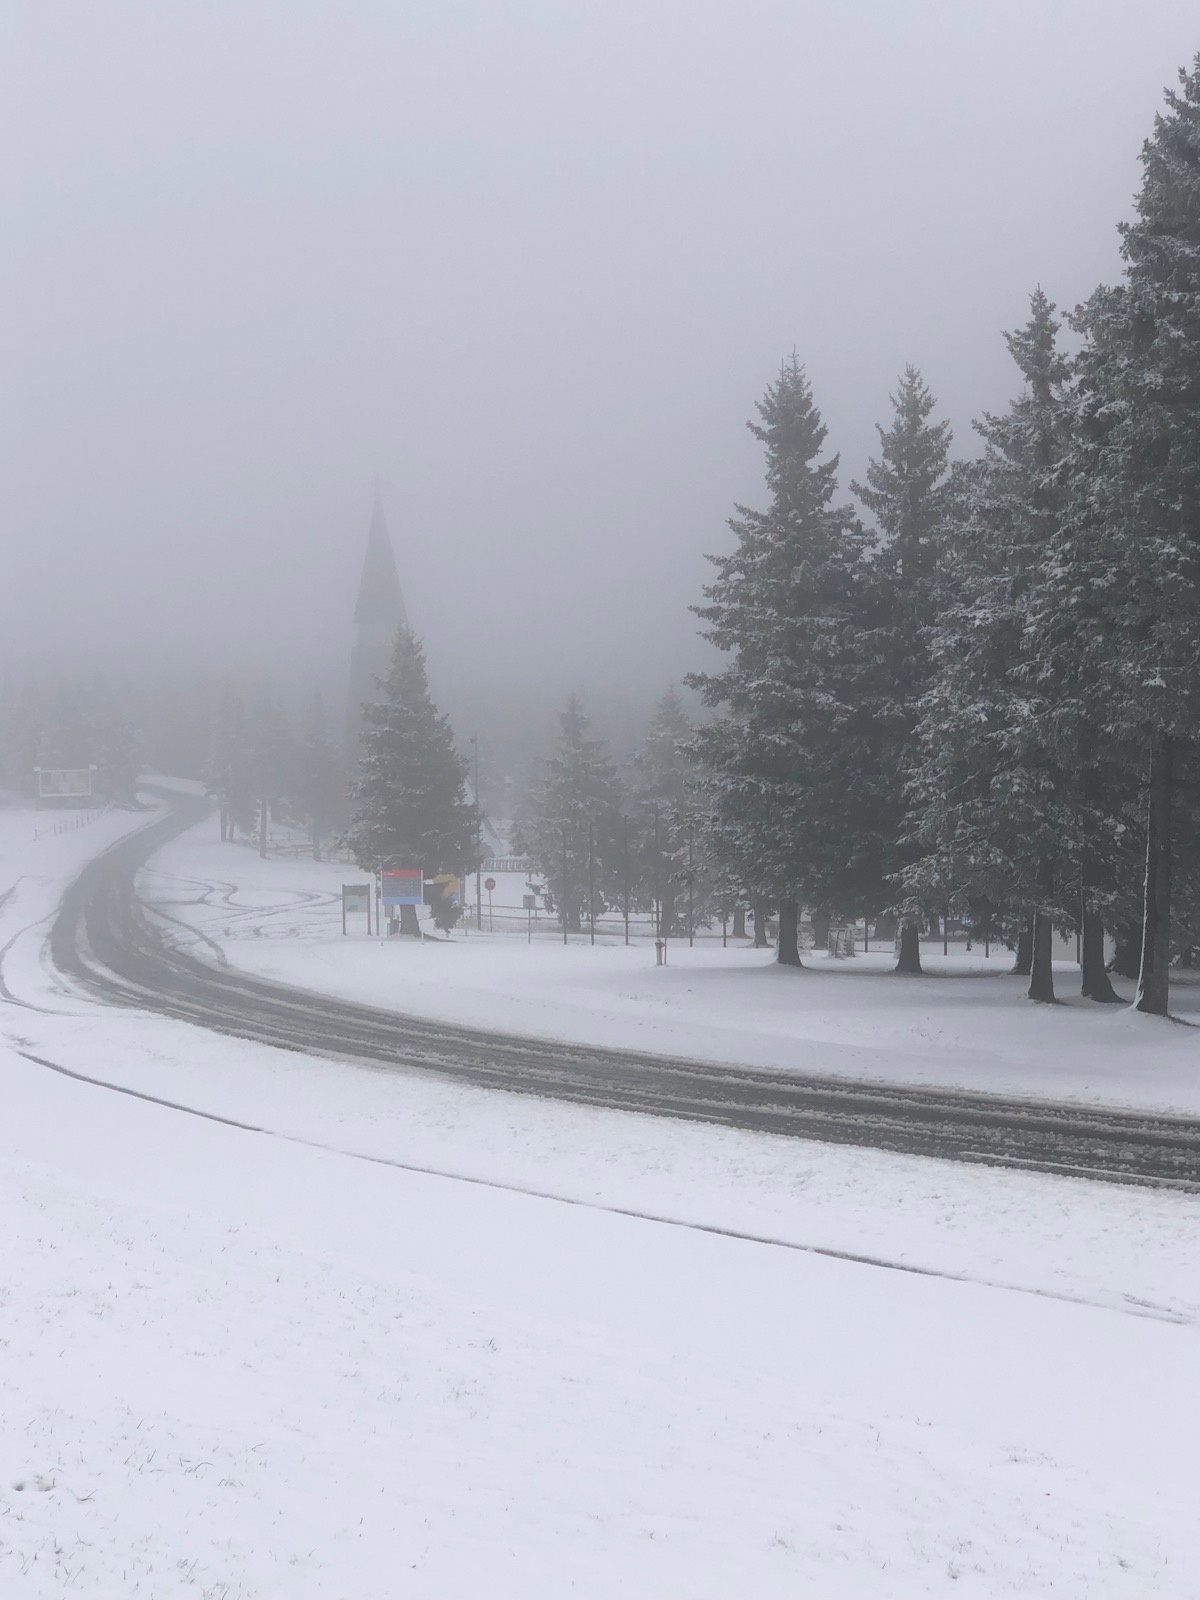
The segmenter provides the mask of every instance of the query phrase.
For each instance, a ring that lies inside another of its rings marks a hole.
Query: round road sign
[[[496,886],[496,881],[493,877],[489,877],[484,880],[484,886],[488,891],[489,893],[495,890]]]

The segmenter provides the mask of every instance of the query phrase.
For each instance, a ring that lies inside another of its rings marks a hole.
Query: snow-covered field
[[[809,956],[805,973],[779,969],[768,952],[721,947],[720,937],[671,944],[666,968],[656,968],[652,943],[613,940],[591,947],[583,937],[564,947],[548,930],[530,946],[522,933],[457,935],[449,942],[367,939],[364,926],[342,938],[339,886],[367,879],[353,868],[298,859],[261,861],[249,847],[221,844],[210,821],[163,850],[142,878],[143,895],[170,917],[216,942],[234,965],[257,974],[408,1012],[453,1018],[476,1026],[782,1069],[1009,1092],[1200,1113],[1200,1031],[1080,1000],[1078,967],[1061,963],[1055,977],[1063,1004],[1049,1009],[1026,1001],[1024,980],[1011,977],[1012,953],[941,956],[940,944],[925,947],[926,980],[894,978],[892,954],[875,952],[840,961]],[[1172,1004],[1178,1016],[1200,1022],[1200,985],[1176,984]],[[519,885],[500,885],[509,900],[519,901]],[[212,957],[212,947],[197,939],[196,954]]]
[[[122,815],[34,844],[26,815],[0,813],[0,1007],[0,1178],[6,1227],[0,1235],[0,1594],[369,1600],[403,1597],[736,1597],[974,1595],[1200,1596],[1197,1197],[974,1169],[554,1105],[271,1050],[66,995],[40,956],[47,915],[79,862],[137,819]],[[158,870],[238,884],[245,940],[205,924],[239,964],[251,949],[284,976],[311,976],[342,947],[315,926],[324,868],[237,853],[160,859]],[[503,971],[548,973],[550,954],[476,940],[433,947],[346,941],[346,955],[398,980],[410,960],[454,1012],[504,994]],[[616,1036],[637,1011],[623,950],[575,1027],[612,1013]],[[255,1133],[62,1076],[28,1057],[263,1129]],[[560,1018],[588,988],[582,946],[550,999]],[[859,1252],[925,1270],[919,1275],[783,1246]],[[905,1034],[939,1052],[939,1000]],[[788,992],[739,954],[733,984]],[[773,1237],[773,1245],[701,1231],[704,1224]],[[296,892],[295,938],[273,908]],[[471,960],[478,975],[454,989],[451,963]],[[617,1214],[650,1211],[699,1228]]]

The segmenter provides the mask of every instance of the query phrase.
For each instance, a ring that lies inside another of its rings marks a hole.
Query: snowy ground
[[[548,1104],[265,1049],[65,995],[39,957],[45,917],[78,862],[136,819],[114,817],[35,845],[18,813],[0,816],[0,975],[0,1181],[6,1227],[0,1239],[0,1594],[369,1600],[403,1597],[735,1597],[975,1595],[1200,1596],[1200,1531],[1196,1527],[1200,1276],[1194,1244],[1200,1198],[923,1162]],[[617,1207],[925,1268],[923,1276],[615,1213]],[[27,1055],[267,1130],[253,1133],[61,1076]],[[429,947],[428,959],[458,960],[463,947]],[[268,884],[239,873],[269,911]]]
[[[162,851],[142,878],[142,893],[167,916],[213,941],[237,967],[306,987],[415,1013],[454,1018],[477,1026],[790,1070],[962,1087],[1200,1113],[1200,1030],[1080,1000],[1078,967],[1062,963],[1055,976],[1063,1004],[1053,1008],[1030,1005],[1007,953],[942,956],[940,944],[924,949],[928,979],[893,978],[891,953],[872,953],[841,961],[806,956],[813,971],[780,970],[769,954],[745,947],[722,949],[719,937],[671,945],[666,969],[656,968],[652,943],[560,944],[548,930],[529,946],[521,933],[456,936],[450,943],[341,936],[340,885],[367,880],[352,868],[300,859],[261,861],[250,848],[221,844],[210,821]],[[1176,984],[1172,1003],[1178,1016],[1200,1023],[1200,983]],[[212,957],[212,948],[199,940],[195,952]]]

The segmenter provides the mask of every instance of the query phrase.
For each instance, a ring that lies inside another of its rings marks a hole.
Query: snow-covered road
[[[561,942],[549,935],[528,946],[521,935],[458,935],[451,943],[369,939],[360,931],[341,934],[340,885],[366,878],[352,867],[295,857],[260,860],[251,848],[220,842],[212,819],[167,844],[139,877],[139,893],[169,921],[170,932],[211,960],[214,945],[239,970],[359,1002],[480,1028],[748,1066],[1200,1115],[1200,1031],[1080,1000],[1078,968],[1064,963],[1057,974],[1060,1006],[1032,1006],[1024,998],[1025,981],[1010,977],[1011,953],[942,956],[937,946],[925,950],[928,979],[886,981],[893,956],[874,952],[844,962],[806,956],[811,968],[800,974],[774,965],[770,952],[721,947],[720,938],[671,946],[668,967],[656,968],[652,944]],[[1178,1016],[1200,1023],[1200,986],[1178,983],[1172,1001]]]
[[[282,1597],[625,1596],[1197,1595],[1200,1287],[1194,1243],[1200,1200],[817,1146],[534,1101],[293,1055],[63,994],[42,960],[44,926],[33,926],[88,848],[30,848],[10,814],[0,814],[0,889],[23,882],[0,910],[7,1002],[0,1004],[4,1295],[0,1352],[0,1591],[7,1595]],[[972,1283],[888,1271],[408,1171],[364,1155],[964,1274]],[[50,1073],[28,1055],[320,1145],[248,1132]]]

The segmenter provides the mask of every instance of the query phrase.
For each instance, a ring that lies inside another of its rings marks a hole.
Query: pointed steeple
[[[377,489],[354,613],[354,642],[351,656],[346,725],[347,742],[352,749],[357,749],[361,731],[363,704],[376,698],[379,679],[386,673],[397,630],[409,627],[404,598],[391,541],[380,497]]]
[[[380,497],[377,492],[374,503],[365,556],[354,614],[355,626],[386,630],[389,640],[399,626],[408,626],[406,609],[392,545]]]

